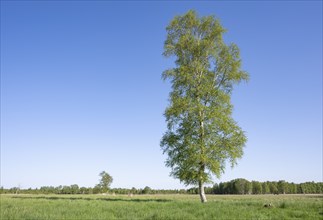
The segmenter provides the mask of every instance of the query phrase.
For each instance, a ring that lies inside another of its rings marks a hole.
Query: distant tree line
[[[208,194],[323,194],[323,182],[319,182],[291,183],[282,180],[278,181],[268,181],[264,182],[254,181],[250,181],[240,178],[227,182],[222,182],[218,184],[217,183],[210,187],[205,187],[205,193]],[[19,187],[15,187],[8,189],[1,187],[0,192],[2,194],[100,194],[104,193],[111,194],[137,195],[144,194],[198,194],[198,188],[182,189],[152,189],[147,186],[143,188],[137,189],[133,186],[131,189],[123,188],[113,188],[108,190],[100,185],[99,184],[94,187],[80,187],[76,184],[68,186],[61,186],[56,187],[52,186],[45,186],[38,188],[20,189]]]
[[[323,194],[323,182],[307,182],[298,184],[294,183],[290,183],[283,180],[277,181],[268,181],[264,182],[254,181],[249,181],[240,177],[239,179],[235,179],[228,182],[222,182],[218,184],[214,184],[213,187],[206,187],[205,192],[208,194]],[[197,188],[192,188],[186,191],[190,193],[197,193]]]
[[[25,189],[20,189],[19,187],[15,187],[8,189],[1,187],[0,192],[2,194],[103,194],[101,193],[110,194],[122,194],[126,195],[133,194],[131,195],[138,194],[136,195],[143,194],[185,194],[188,192],[184,189],[179,190],[175,189],[152,189],[147,186],[143,188],[136,189],[138,188],[132,187],[131,189],[123,188],[114,188],[107,190],[104,188],[97,185],[94,187],[80,187],[76,184],[68,186],[61,186],[56,187],[52,186],[43,186],[39,188],[31,189],[33,188]]]

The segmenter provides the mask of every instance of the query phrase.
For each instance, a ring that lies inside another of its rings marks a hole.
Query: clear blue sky
[[[8,187],[20,186],[24,188],[50,185],[54,186],[76,184],[80,186],[93,186],[98,183],[100,172],[104,170],[114,177],[113,187],[185,188],[179,181],[169,177],[170,169],[164,166],[165,157],[158,144],[166,127],[163,111],[167,107],[170,84],[161,80],[161,73],[174,65],[172,61],[162,57],[163,45],[166,35],[165,27],[175,15],[182,14],[193,8],[201,15],[217,15],[228,32],[224,37],[226,42],[234,42],[240,47],[244,70],[249,71],[251,82],[237,86],[233,93],[234,117],[247,133],[248,141],[244,155],[235,168],[228,167],[225,173],[217,182],[240,178],[262,181],[283,179],[291,182],[322,181],[322,1],[274,1],[258,2],[254,1],[186,2],[150,2],[56,1],[45,2],[37,1],[1,1],[1,186]]]

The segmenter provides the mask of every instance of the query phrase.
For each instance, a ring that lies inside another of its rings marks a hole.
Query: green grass
[[[125,196],[99,195],[1,195],[1,220],[10,219],[107,219],[212,219],[317,219],[323,219],[323,195],[250,195],[246,196],[230,195],[207,195],[208,203],[204,204],[200,203],[198,195],[135,195],[132,197]],[[270,203],[274,206],[265,209],[264,205]]]

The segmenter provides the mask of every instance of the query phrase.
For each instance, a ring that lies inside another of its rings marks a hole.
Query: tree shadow
[[[164,199],[138,199],[132,198],[128,199],[116,198],[98,198],[95,200],[111,201],[117,201],[134,202],[169,202],[172,200]]]
[[[32,199],[39,200],[43,199],[48,200],[96,200],[91,198],[78,197],[80,198],[74,197],[63,197],[47,196],[34,196],[36,197],[30,196],[14,196],[10,198],[19,199]]]
[[[14,196],[10,198],[19,199],[26,199],[45,200],[78,200],[93,201],[97,200],[111,202],[135,202],[139,203],[144,202],[170,202],[173,200],[163,199],[150,199],[126,198],[93,198],[75,197],[68,197],[50,196],[34,196],[36,197],[28,196]]]

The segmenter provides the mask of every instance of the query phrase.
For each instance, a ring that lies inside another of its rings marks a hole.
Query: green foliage
[[[171,175],[187,185],[211,182],[213,174],[219,177],[225,168],[226,160],[230,161],[232,166],[236,164],[236,160],[243,156],[243,148],[247,140],[245,134],[232,118],[232,106],[230,98],[234,84],[248,80],[248,74],[241,70],[241,61],[238,47],[234,44],[226,45],[221,37],[225,31],[218,20],[212,16],[200,17],[192,10],[182,16],[177,16],[172,20],[167,28],[167,37],[164,47],[164,57],[176,56],[176,67],[165,71],[162,76],[164,80],[169,79],[172,85],[172,90],[170,94],[170,103],[165,112],[166,121],[168,129],[161,141],[161,147],[168,156],[165,164],[172,169]]]
[[[309,194],[323,194],[323,182],[316,182],[318,183],[313,182],[299,183],[301,184],[290,183],[283,180],[277,182],[273,181],[262,182],[254,181],[250,182],[244,179],[235,179],[229,182],[222,182],[219,184],[215,184],[212,188],[212,194],[304,194],[305,192]],[[242,190],[244,184],[244,193]]]
[[[103,171],[99,174],[101,178],[100,181],[99,185],[98,183],[98,188],[102,189],[101,190],[101,192],[106,192],[109,188],[111,184],[113,181],[112,175],[111,177],[107,172]]]
[[[234,190],[232,190],[234,194],[249,194],[250,190],[250,185],[248,180],[240,178],[241,179],[236,179],[232,181],[233,189]]]
[[[278,193],[283,194],[287,193],[286,192],[287,183],[283,180],[280,180],[277,184],[278,189]]]
[[[253,194],[262,194],[262,184],[260,182],[256,181],[252,181],[252,190]]]
[[[267,183],[268,182],[263,182],[262,185],[262,194],[268,194],[270,191],[269,187]]]
[[[143,190],[142,193],[145,194],[150,194],[152,190],[150,187],[146,186]]]

